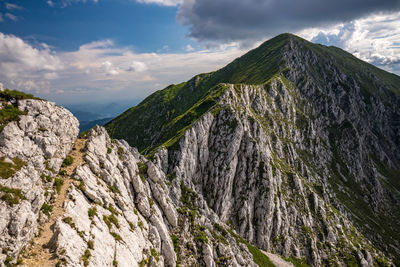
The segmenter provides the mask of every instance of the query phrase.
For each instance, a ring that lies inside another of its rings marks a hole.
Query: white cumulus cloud
[[[390,14],[384,13],[370,15],[363,18],[325,28],[314,28],[303,30],[300,35],[312,41],[328,45],[332,45],[340,47],[353,54],[361,59],[384,68],[390,71],[400,73],[400,12]]]
[[[142,62],[138,61],[133,61],[132,63],[127,70],[129,71],[138,72],[143,72],[147,70],[148,68],[146,64]]]
[[[7,82],[17,84],[23,81],[39,78],[42,78],[45,73],[57,71],[63,69],[63,64],[57,55],[50,50],[48,46],[44,45],[37,49],[16,36],[0,33],[0,79]]]
[[[102,63],[102,67],[105,72],[107,75],[111,75],[114,76],[119,74],[118,69],[119,68],[114,67],[114,65],[109,61],[105,61],[103,62]]]

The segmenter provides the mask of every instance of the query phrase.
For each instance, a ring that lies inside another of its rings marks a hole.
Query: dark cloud
[[[240,40],[259,39],[266,36],[270,36],[285,32],[294,32],[305,28],[322,26],[340,22],[346,22],[376,12],[390,12],[400,10],[400,0],[394,0],[277,0],[185,0],[180,7],[177,17],[179,22],[190,27],[190,36],[199,40],[223,42]]]

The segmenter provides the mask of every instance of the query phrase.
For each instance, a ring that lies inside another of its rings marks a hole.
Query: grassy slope
[[[165,142],[177,133],[181,129],[176,129],[175,133],[171,134],[170,125],[175,119],[186,112],[210,93],[214,91],[214,87],[221,83],[234,83],[261,84],[267,81],[283,67],[281,56],[290,35],[280,35],[263,44],[258,48],[251,51],[218,71],[205,74],[201,74],[196,76],[187,82],[176,85],[171,85],[164,89],[156,92],[148,97],[138,105],[128,110],[110,122],[106,124],[106,128],[112,137],[125,139],[131,145],[137,147],[141,151],[148,152],[153,148]],[[201,113],[197,113],[197,118],[209,109],[203,109]]]
[[[164,143],[176,135],[208,110],[205,108],[193,117],[191,122],[184,124],[180,124],[181,128],[177,128],[172,122],[193,107],[211,92],[215,86],[221,83],[230,83],[261,84],[266,82],[273,76],[285,68],[282,56],[290,39],[302,44],[301,49],[310,49],[318,56],[318,65],[308,67],[314,68],[307,75],[313,75],[316,81],[327,62],[333,59],[335,65],[348,75],[362,81],[361,90],[364,96],[368,96],[383,93],[376,92],[377,78],[385,83],[387,88],[386,95],[380,95],[384,99],[390,97],[387,92],[392,92],[400,95],[400,77],[382,70],[358,59],[352,55],[338,48],[314,44],[295,36],[288,34],[282,34],[266,42],[219,70],[214,72],[197,75],[190,80],[176,85],[171,85],[162,90],[155,92],[138,105],[129,109],[106,125],[106,129],[113,138],[124,139],[144,153],[148,153],[154,148]]]

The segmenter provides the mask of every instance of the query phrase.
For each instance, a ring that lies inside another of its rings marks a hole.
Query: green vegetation
[[[107,225],[110,230],[111,228],[113,223],[117,228],[121,228],[120,227],[118,220],[114,215],[115,214],[112,214],[108,216],[104,215],[103,214],[103,219],[106,224]]]
[[[22,111],[21,111],[16,107],[12,105],[8,105],[0,109],[0,133],[8,123],[12,121],[18,121],[20,115],[26,115],[26,113]]]
[[[120,193],[118,189],[116,188],[118,187],[112,186],[108,186],[108,188],[111,192],[116,193]]]
[[[219,97],[226,89],[225,83],[259,85],[267,82],[278,74],[282,74],[283,82],[287,81],[284,77],[287,68],[283,59],[283,55],[287,49],[290,40],[295,42],[299,49],[312,51],[318,57],[317,64],[310,66],[310,73],[321,73],[322,70],[330,74],[331,61],[351,79],[355,79],[361,83],[361,93],[367,98],[371,95],[379,95],[385,99],[390,98],[391,94],[400,94],[400,77],[377,68],[336,47],[329,47],[312,43],[290,34],[282,34],[266,42],[242,56],[218,71],[197,75],[188,81],[175,85],[171,85],[162,90],[156,92],[148,97],[138,105],[131,108],[105,125],[111,137],[125,140],[131,145],[137,147],[142,153],[151,155],[155,148],[163,145],[172,149],[184,132],[207,111],[212,110]],[[377,84],[385,83],[389,90],[379,92],[375,89]],[[347,89],[346,83],[337,85]]]
[[[94,216],[97,216],[97,208],[95,207],[91,207],[93,208],[89,208],[88,211],[88,215],[90,219],[93,219]]]
[[[82,131],[79,136],[81,138],[86,138],[88,134],[88,131]]]
[[[48,183],[53,181],[53,177],[43,174],[42,173],[41,178],[44,184],[45,183],[47,182]]]
[[[62,167],[64,167],[72,165],[74,160],[72,156],[68,155],[64,160],[62,164]]]
[[[94,241],[93,240],[89,240],[88,243],[88,248],[93,250],[94,248]]]
[[[7,187],[0,185],[0,200],[5,201],[9,206],[13,206],[15,204],[19,204],[21,200],[24,200],[25,198],[23,194],[22,193],[21,189],[16,189]]]
[[[237,59],[225,67],[215,72],[197,75],[187,82],[184,82],[177,85],[171,85],[164,89],[156,92],[147,98],[137,106],[130,109],[105,125],[112,138],[125,139],[133,146],[137,147],[142,151],[148,152],[175,137],[179,137],[179,131],[189,126],[216,103],[218,97],[227,88],[220,83],[229,83],[236,84],[240,83],[253,84],[261,84],[267,81],[278,72],[279,72],[283,63],[281,54],[285,49],[289,37],[286,35],[281,35],[265,43],[258,48]],[[152,135],[148,132],[157,134]]]
[[[75,223],[74,223],[72,218],[70,217],[66,217],[63,219],[63,223],[64,222],[69,225],[70,225],[72,229],[76,229]]]
[[[57,193],[59,194],[64,183],[64,180],[60,178],[55,178],[54,181],[53,187],[55,188]]]
[[[241,243],[245,244],[248,248],[253,257],[253,261],[258,265],[261,267],[273,267],[275,266],[270,260],[266,254],[265,254],[255,246],[249,243],[243,238],[235,233],[234,233],[232,229],[228,230],[228,231],[235,239],[237,243]]]
[[[0,92],[0,103],[3,103],[4,106],[0,109],[0,133],[3,129],[9,122],[14,121],[18,121],[20,115],[26,115],[26,113],[18,109],[17,104],[11,105],[5,105],[5,103],[11,101],[11,100],[32,99],[39,99],[30,94],[26,94],[20,91],[14,90],[5,89],[5,90]]]
[[[300,258],[290,257],[288,258],[282,258],[285,260],[289,262],[294,263],[292,264],[296,267],[310,267],[310,265],[308,265],[306,259],[304,258]]]
[[[13,163],[6,161],[5,157],[1,157],[0,160],[0,177],[4,179],[10,178],[10,177],[14,176],[16,172],[17,172],[23,167],[27,165],[26,162],[25,162],[18,158],[14,158],[11,160],[12,162]]]
[[[151,248],[150,251],[151,254],[157,262],[158,260],[159,262],[160,258],[159,256],[160,256],[154,248]]]
[[[0,100],[7,101],[13,100],[13,99],[17,100],[28,99],[35,99],[40,100],[40,98],[35,97],[31,94],[27,94],[23,92],[15,90],[13,90],[5,89],[4,91],[0,91]]]
[[[87,248],[81,258],[84,264],[84,266],[88,266],[89,264],[89,259],[91,256],[90,250],[88,249]]]
[[[122,241],[122,237],[116,233],[114,232],[110,232],[110,233],[114,238],[116,241]]]
[[[45,215],[50,216],[50,215],[53,211],[53,207],[50,205],[46,203],[43,203],[42,208],[41,206],[41,210]]]

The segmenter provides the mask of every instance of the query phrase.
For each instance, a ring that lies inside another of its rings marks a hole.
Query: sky
[[[291,32],[313,42],[341,47],[360,58],[381,68],[400,75],[400,0],[239,0],[33,0],[0,0],[0,83],[7,88],[25,91],[63,105],[88,102],[101,103],[142,99],[150,94],[171,84],[185,81],[197,74],[216,70],[265,41],[283,32]]]

